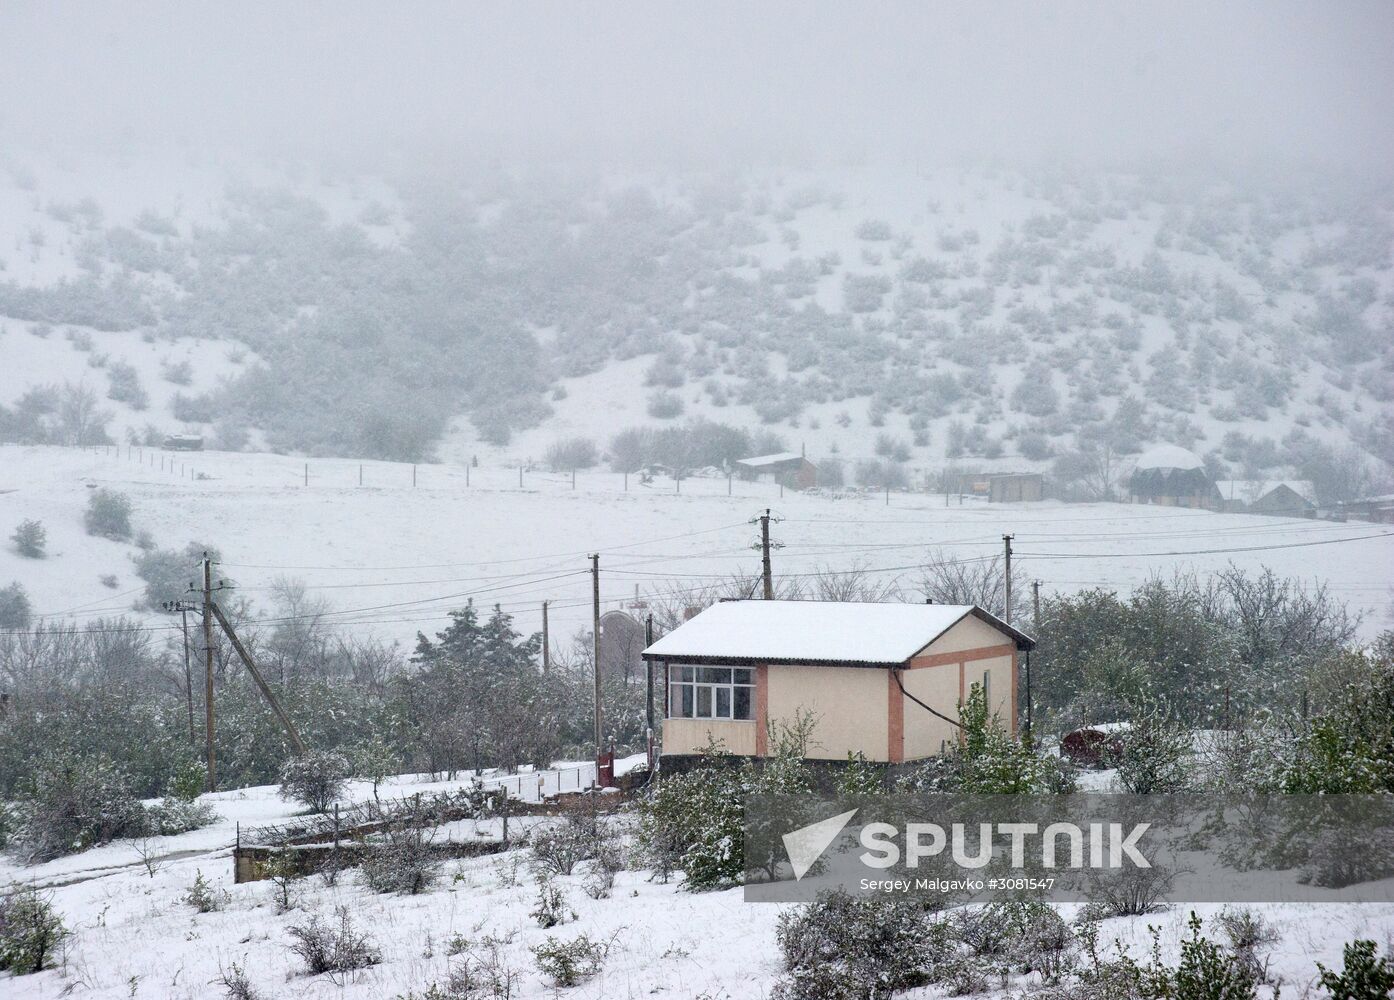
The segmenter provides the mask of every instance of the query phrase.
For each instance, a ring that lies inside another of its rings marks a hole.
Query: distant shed
[[[988,477],[989,491],[989,502],[999,503],[1006,502],[1035,502],[1043,500],[1043,475],[1039,473],[1011,473],[1009,474],[993,474]]]
[[[802,490],[817,487],[818,475],[817,467],[801,455],[793,453],[778,453],[751,457],[738,460],[735,464],[736,473],[744,480],[778,483],[790,488]]]
[[[1317,505],[1312,484],[1304,481],[1220,480],[1215,483],[1225,511],[1310,518],[1316,515]]]

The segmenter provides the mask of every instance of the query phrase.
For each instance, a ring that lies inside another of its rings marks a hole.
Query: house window
[[[676,666],[672,669],[669,688],[669,716],[676,718],[701,718],[747,720],[753,719],[753,672],[752,668]]]

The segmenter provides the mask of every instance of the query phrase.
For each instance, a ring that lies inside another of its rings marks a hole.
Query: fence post
[[[338,849],[340,841],[340,807],[337,801],[334,805],[334,814],[333,846],[336,853]]]

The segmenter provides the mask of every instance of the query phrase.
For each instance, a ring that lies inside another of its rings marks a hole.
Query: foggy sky
[[[1385,173],[1394,153],[1394,6],[1386,3],[1206,3],[874,4],[381,4],[109,4],[7,0],[0,7],[0,132],[7,142],[113,143],[174,137],[209,146],[281,145],[298,152],[409,148],[421,143],[528,159],[583,155],[609,161],[662,153],[698,161],[891,159],[924,156],[1064,155],[1097,160],[1182,156],[1226,160],[1294,158]]]

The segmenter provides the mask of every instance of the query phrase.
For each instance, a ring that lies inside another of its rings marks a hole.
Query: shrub
[[[6,587],[0,589],[0,629],[24,629],[29,626],[32,615],[32,608],[27,593],[19,583],[15,582]]]
[[[857,225],[854,231],[856,238],[867,241],[888,241],[892,239],[893,234],[890,224],[884,220],[878,219],[866,219]]]
[[[1091,905],[1090,914],[1097,918],[1144,915],[1160,909],[1166,895],[1172,887],[1175,873],[1160,864],[1153,864],[1150,868],[1126,867],[1114,872],[1095,871],[1090,874],[1085,893]]]
[[[1321,963],[1317,963],[1320,975],[1319,984],[1335,1000],[1383,1000],[1394,994],[1394,960],[1389,956],[1377,957],[1375,941],[1369,940],[1356,940],[1345,945],[1343,951],[1343,970],[1339,973],[1326,969]]]
[[[601,839],[600,822],[594,817],[580,813],[571,813],[561,823],[548,826],[534,833],[531,840],[534,863],[542,872],[569,877],[580,862],[596,857]]]
[[[1189,731],[1178,721],[1163,701],[1144,697],[1136,701],[1130,712],[1131,726],[1112,762],[1117,767],[1119,779],[1125,790],[1134,794],[1158,794],[1178,792],[1185,789],[1189,780],[1189,764],[1191,751]]]
[[[141,836],[146,830],[147,813],[133,794],[125,770],[103,754],[84,757],[50,751],[37,762],[26,786],[20,790],[22,825],[16,837],[32,861],[44,861],[116,839]]]
[[[339,753],[331,751],[310,751],[291,759],[283,766],[280,777],[281,784],[280,795],[281,799],[298,801],[318,813],[324,813],[344,792],[346,783],[352,773],[348,761]]]
[[[665,880],[674,869],[683,870],[687,888],[704,889],[736,883],[744,874],[742,812],[740,803],[743,796],[739,776],[732,769],[711,765],[663,780],[640,804],[639,848],[646,863]]]
[[[545,456],[545,461],[554,471],[592,468],[597,464],[599,459],[597,447],[591,439],[580,437],[558,440],[548,447]]]
[[[230,897],[225,890],[215,890],[198,869],[194,881],[185,895],[184,901],[193,907],[197,912],[204,913],[212,912],[222,909]]]
[[[568,942],[549,936],[543,944],[531,947],[536,963],[540,971],[551,980],[554,986],[561,988],[572,987],[597,975],[603,967],[612,941],[601,943],[584,934]]]
[[[185,360],[173,363],[166,361],[161,362],[161,374],[165,380],[175,385],[186,386],[192,382],[192,367],[190,361]]]
[[[1067,967],[1074,940],[1068,927],[1055,909],[1037,899],[1022,898],[993,901],[979,908],[959,910],[954,919],[955,928],[961,940],[978,955],[999,956],[1010,961],[1023,972],[1037,970],[1048,980],[1058,979]]]
[[[40,559],[45,556],[46,532],[40,521],[30,519],[21,522],[11,537],[19,553],[26,558]]]
[[[1174,973],[1155,971],[1153,989],[1157,996],[1174,997],[1178,1000],[1252,1000],[1257,996],[1256,981],[1252,972],[1219,945],[1201,936],[1201,920],[1193,912],[1188,922],[1191,936],[1182,942],[1180,960]]]
[[[149,548],[135,558],[135,572],[145,583],[143,602],[147,609],[158,609],[164,601],[176,600],[185,596],[196,575],[198,565],[205,553],[216,563],[221,557],[218,548],[196,542],[190,542],[181,550]]]
[[[777,985],[772,995],[779,1000],[862,1000],[869,997],[884,997],[934,981],[939,963],[949,955],[949,937],[944,922],[915,899],[856,898],[842,890],[821,892],[815,902],[780,915],[776,938],[782,954],[786,976]]]
[[[228,1000],[261,1000],[261,995],[254,987],[244,968],[234,961],[227,970],[220,970],[218,982],[224,989]]]
[[[205,827],[214,821],[217,815],[210,804],[167,796],[158,803],[147,808],[146,828],[150,834],[166,836],[174,835]]]
[[[684,411],[684,405],[682,399],[674,393],[660,390],[650,395],[647,404],[647,414],[657,419],[671,419],[680,416]]]
[[[128,497],[123,493],[103,488],[96,491],[90,496],[84,518],[85,529],[88,534],[120,541],[131,538],[131,519],[132,505]]]
[[[16,975],[24,975],[38,972],[44,969],[69,933],[49,900],[42,896],[32,886],[23,886],[0,899],[0,971],[9,971]]]
[[[315,975],[330,973],[337,983],[343,974],[374,965],[381,961],[381,955],[371,939],[355,930],[347,907],[336,907],[337,924],[327,924],[315,914],[307,923],[292,926],[288,931],[295,942],[289,949],[305,962],[308,974]]]
[[[1256,980],[1264,982],[1267,978],[1267,962],[1259,951],[1278,942],[1279,936],[1269,923],[1257,912],[1244,908],[1232,909],[1226,908],[1215,919],[1228,940],[1235,959],[1253,972]]]
[[[264,866],[264,873],[267,879],[272,882],[275,892],[274,900],[277,914],[287,912],[294,907],[293,894],[294,886],[300,875],[295,852],[289,848],[282,848],[269,856]]]
[[[141,384],[138,372],[132,365],[122,362],[114,362],[107,369],[109,380],[108,399],[126,403],[136,410],[145,410],[149,404],[148,395]]]
[[[859,486],[881,490],[890,489],[907,489],[909,485],[909,477],[903,465],[893,461],[864,460],[857,463],[856,470],[856,479]]]
[[[547,878],[538,878],[538,893],[534,907],[530,914],[541,929],[548,929],[576,918],[577,914],[568,907],[564,891]]]
[[[376,892],[415,895],[428,891],[439,878],[441,861],[433,846],[431,834],[412,821],[391,824],[386,831],[387,842],[374,850],[362,864],[361,875],[364,885]]]

